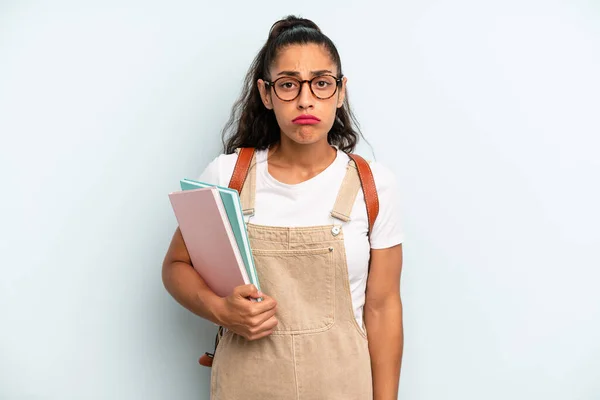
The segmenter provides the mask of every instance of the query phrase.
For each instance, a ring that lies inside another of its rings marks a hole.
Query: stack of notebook
[[[225,297],[230,295],[235,287],[246,284],[254,284],[260,292],[258,279],[250,246],[238,191],[188,179],[180,180],[182,191],[170,193],[169,197],[193,266],[207,284],[218,296]]]

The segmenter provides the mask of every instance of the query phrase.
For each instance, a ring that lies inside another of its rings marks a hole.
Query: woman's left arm
[[[364,317],[369,343],[369,350],[371,359],[374,400],[397,400],[399,380],[404,341],[402,315],[402,306],[400,294],[400,278],[402,266],[402,244],[386,249],[371,249],[370,270],[367,285]]]

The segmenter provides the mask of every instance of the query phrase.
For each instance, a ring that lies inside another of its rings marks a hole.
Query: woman
[[[402,307],[399,292],[403,236],[398,219],[396,187],[394,174],[375,162],[370,166],[352,153],[359,136],[353,126],[339,54],[335,46],[312,21],[291,16],[272,25],[268,39],[251,66],[242,95],[236,105],[226,129],[225,153],[208,165],[199,180],[240,189],[243,208],[249,217],[248,231],[263,293],[251,285],[238,287],[227,299],[216,296],[193,269],[179,229],[175,233],[163,264],[163,281],[170,294],[189,311],[226,328],[215,352],[211,383],[211,399],[302,399],[397,399],[403,342]],[[261,302],[249,301],[261,297]]]

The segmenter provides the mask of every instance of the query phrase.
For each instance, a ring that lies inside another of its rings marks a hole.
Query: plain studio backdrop
[[[198,356],[212,347],[215,327],[183,309],[166,293],[161,281],[161,262],[177,224],[166,194],[177,189],[179,178],[195,178],[220,150],[220,131],[238,94],[244,74],[274,21],[291,13],[313,19],[339,46],[352,104],[378,161],[395,171],[402,192],[401,205],[406,238],[402,287],[406,341],[399,399],[405,400],[600,400],[600,183],[600,4],[595,1],[517,1],[433,0],[393,3],[384,1],[220,2],[175,1],[55,2],[3,0],[0,4],[0,218],[0,399],[208,399],[210,370],[197,365]],[[372,159],[370,148],[362,142],[358,152]]]

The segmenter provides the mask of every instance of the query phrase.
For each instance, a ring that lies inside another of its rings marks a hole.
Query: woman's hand
[[[250,284],[236,287],[231,295],[222,299],[221,306],[216,313],[221,325],[237,334],[242,336],[249,340],[256,340],[262,338],[271,334],[278,323],[275,315],[277,304],[274,299],[258,291],[254,285]],[[257,299],[262,298],[260,302],[251,301],[249,298]]]
[[[274,299],[259,292],[254,285],[243,285],[235,288],[233,294],[225,298],[218,297],[206,284],[199,274],[194,270],[180,230],[178,227],[174,234],[168,251],[163,262],[162,278],[166,289],[179,303],[192,312],[199,316],[224,327],[250,340],[255,340],[271,334],[278,322],[275,316],[276,308],[276,303]],[[248,298],[264,298],[261,302],[250,301]]]

